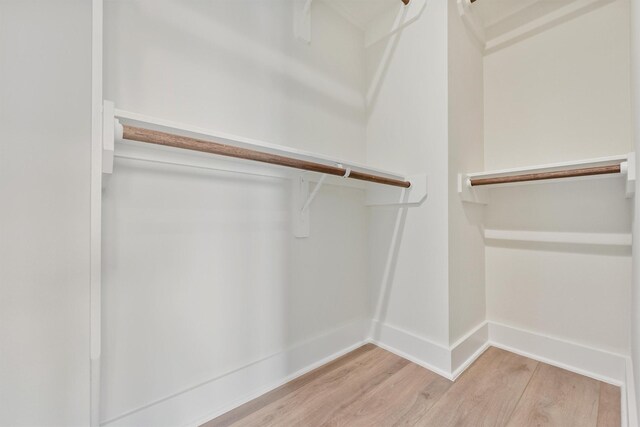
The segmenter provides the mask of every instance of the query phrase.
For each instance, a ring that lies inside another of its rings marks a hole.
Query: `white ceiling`
[[[397,7],[402,4],[400,0],[322,0],[327,4],[337,11],[356,26],[365,29],[367,25],[372,19],[381,14]]]

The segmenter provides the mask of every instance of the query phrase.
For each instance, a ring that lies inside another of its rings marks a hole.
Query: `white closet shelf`
[[[600,233],[578,232],[538,231],[516,230],[484,229],[484,236],[485,240],[528,242],[582,245],[617,246],[631,247],[632,243],[632,238],[631,233]]]
[[[113,173],[115,157],[175,165],[180,165],[256,175],[254,166],[247,171],[247,164],[257,164],[272,170],[288,170],[279,176],[293,179],[294,233],[297,237],[307,237],[309,233],[309,208],[320,187],[328,176],[338,177],[338,182],[346,182],[348,177],[363,182],[367,197],[365,202],[368,206],[391,205],[418,206],[427,198],[427,178],[425,173],[408,175],[284,146],[228,134],[148,116],[115,108],[114,102],[104,101],[103,110],[103,136],[102,170],[105,175]],[[120,145],[116,154],[116,142],[123,143],[126,138],[139,142],[128,142],[154,148],[135,151],[135,155]],[[232,159],[229,167],[209,166],[202,162],[214,159]],[[309,193],[310,174],[316,175],[316,188]],[[171,157],[157,155],[158,152],[173,153]]]
[[[463,201],[484,204],[488,204],[488,192],[490,188],[497,187],[538,184],[561,181],[595,179],[615,177],[626,177],[626,191],[627,197],[631,197],[635,190],[635,153],[628,154],[556,163],[471,173],[458,173],[458,193]]]
[[[105,139],[117,141],[122,141],[121,130],[118,130],[118,123],[131,125],[187,137],[210,140],[234,147],[255,150],[265,153],[282,156],[291,157],[301,160],[331,165],[340,165],[355,171],[387,177],[392,179],[403,180],[407,178],[406,174],[394,172],[349,161],[338,159],[328,156],[248,138],[210,130],[186,124],[166,120],[118,109],[111,109],[113,117],[110,121],[115,125],[114,137]],[[105,156],[105,173],[111,173],[112,156]],[[106,149],[113,152],[113,143]],[[105,125],[105,131],[110,131],[109,127]]]

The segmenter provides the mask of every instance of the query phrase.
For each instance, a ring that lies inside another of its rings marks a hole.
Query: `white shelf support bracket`
[[[626,173],[626,197],[629,198],[634,197],[635,193],[636,174],[635,153],[633,152],[629,154],[626,162],[621,163],[621,173]]]
[[[473,188],[471,185],[470,178],[465,174],[458,174],[457,190],[460,197],[463,202],[473,203],[485,205],[488,204],[489,197],[488,192],[486,188]]]
[[[299,174],[292,179],[292,230],[295,237],[300,238],[305,238],[310,236],[310,220],[308,206],[311,203],[312,199],[309,194],[309,183],[304,174]],[[318,184],[315,188],[319,189]]]
[[[386,186],[375,184],[367,184],[366,199],[365,206],[403,206],[412,207],[419,206],[427,199],[428,193],[428,179],[426,173],[410,175],[405,179],[412,183],[410,188],[402,188]]]
[[[294,21],[293,25],[295,38],[307,44],[311,42],[311,5],[313,0],[294,0]]]
[[[103,106],[103,118],[102,141],[102,146],[103,150],[102,157],[102,170],[103,174],[112,174],[113,170],[115,150],[115,143],[116,139],[121,140],[123,130],[122,126],[115,117],[115,107],[113,102],[109,101],[104,101]]]
[[[406,5],[397,0],[395,8],[392,12],[380,14],[369,22],[365,31],[365,47],[367,48],[380,41],[395,34],[412,23],[417,21],[426,8],[427,0],[412,0]]]
[[[292,183],[293,187],[292,208],[292,215],[293,233],[295,237],[302,238],[310,237],[310,215],[309,208],[323,185],[328,174],[322,174],[311,193],[309,193],[309,181],[303,172],[297,176],[293,178]],[[345,177],[351,172],[349,168]]]
[[[310,206],[323,184],[327,176],[326,174],[322,174],[322,175],[316,184],[313,190],[306,200],[303,207],[302,208],[300,213],[304,215],[308,213],[309,206]]]

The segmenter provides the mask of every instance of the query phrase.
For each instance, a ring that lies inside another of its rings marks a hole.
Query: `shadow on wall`
[[[278,180],[172,166],[161,166],[120,159],[104,195],[103,235],[103,366],[102,399],[104,419],[111,421],[163,400],[175,393],[180,393],[251,360],[246,356],[286,340],[286,332],[271,328],[264,320],[271,316],[284,325],[288,282],[287,269],[292,255],[288,249],[289,231],[287,225],[288,187]],[[236,342],[233,355],[220,351],[220,343]],[[234,308],[230,301],[243,301]]]
[[[408,211],[409,208],[373,208],[387,211],[388,214],[394,213],[385,223],[394,226],[385,228],[391,232],[383,238],[384,242],[375,242],[379,247],[388,248],[386,257],[381,270],[377,273],[371,273],[370,281],[379,278],[379,283],[372,284],[378,292],[373,292],[371,301],[372,317],[371,328],[367,336],[375,339],[379,337],[380,328],[386,320],[400,250]],[[377,51],[378,55],[367,55],[377,59],[365,65],[372,70],[365,73],[369,78],[366,94],[366,103],[367,119],[375,108],[379,94],[396,50],[402,37],[403,28],[388,37],[367,48],[373,51]],[[397,22],[404,21],[409,9],[400,7]],[[375,269],[381,266],[370,266]],[[424,12],[424,7],[420,13]]]
[[[366,65],[375,71],[367,73],[367,76],[371,76],[371,80],[368,82],[368,86],[366,94],[367,119],[371,111],[375,108],[380,90],[384,81],[392,59],[402,36],[403,30],[403,28],[382,41],[378,42],[368,49],[374,49],[380,52],[376,63]],[[407,13],[407,9],[402,7],[401,17],[401,21]]]
[[[104,326],[102,419],[110,422],[152,407],[204,385],[333,328],[368,317],[367,248],[367,211],[362,190],[325,185],[316,199],[311,215],[312,237],[296,241],[290,233],[290,186],[277,179],[239,178],[220,172],[186,170],[180,167],[150,167],[119,159],[104,197]],[[296,44],[291,35],[292,11],[277,13],[257,12],[284,2],[233,2],[163,2],[161,8],[156,1],[106,2],[106,21],[119,24],[107,26],[107,86],[106,91],[121,108],[138,105],[148,114],[164,111],[175,121],[188,116],[188,122],[226,129],[240,124],[261,135],[268,126],[282,130],[281,139],[295,145],[293,125],[309,134],[307,143],[321,143],[325,135],[344,139],[344,144],[363,144],[365,116],[363,88],[341,77],[347,73],[332,68],[351,66],[307,57],[310,47]],[[384,318],[408,209],[390,209],[394,226],[384,249],[389,248],[381,285],[383,289],[376,313]],[[357,128],[353,141],[341,131]],[[224,109],[211,105],[227,100]],[[284,356],[283,365],[295,363]],[[314,124],[315,135],[305,125]],[[232,25],[243,22],[242,31]],[[278,366],[287,375],[288,366]],[[244,9],[243,17],[233,18]]]
[[[290,187],[286,180],[147,163],[120,159],[104,196],[104,284],[103,421],[112,422],[213,382],[238,369],[269,357],[327,331],[366,317],[366,210],[363,192],[357,189],[325,185],[314,203],[311,218],[312,236],[307,239],[296,239],[291,235]],[[285,376],[302,362],[281,359],[280,368]]]
[[[284,93],[294,94],[306,103],[317,105],[318,110],[354,121],[362,121],[362,96],[346,82],[335,83],[339,73],[332,73],[326,62],[315,64],[323,67],[325,72],[320,72],[315,68],[296,60],[295,46],[284,47],[292,53],[286,56],[269,46],[274,43],[279,49],[284,44],[300,43],[292,39],[290,27],[292,20],[284,22],[286,32],[266,40],[260,37],[259,12],[248,13],[243,18],[243,31],[239,32],[233,25],[233,19],[226,19],[204,2],[192,2],[172,3],[173,15],[182,19],[168,19],[167,13],[153,2],[135,2],[135,9],[140,19],[151,32],[146,35],[156,38],[149,47],[147,39],[136,57],[138,63],[126,65],[126,73],[139,72],[138,82],[142,85],[147,77],[147,71],[164,56],[162,51],[170,51],[172,55],[179,54],[181,62],[196,70],[204,70],[215,80],[215,63],[221,64],[218,72],[233,68],[237,73],[236,78],[247,82],[264,83],[282,88]],[[171,81],[171,75],[167,75],[167,101],[183,95],[195,89],[192,82]],[[246,19],[251,17],[257,25],[246,24]],[[255,2],[243,10],[249,11],[256,6]],[[272,113],[278,110],[277,105],[270,105]],[[238,7],[228,7],[229,13]],[[137,19],[134,14],[126,19]],[[212,99],[216,98],[217,93],[211,93]],[[256,37],[251,38],[253,28]],[[130,12],[134,9],[130,7],[126,10]],[[181,10],[175,10],[179,5]]]
[[[379,338],[379,327],[385,323],[386,317],[397,265],[398,257],[401,246],[407,214],[409,208],[398,208],[389,210],[393,215],[393,227],[390,227],[391,232],[384,239],[384,244],[377,242],[375,243],[381,247],[388,248],[386,257],[381,274],[374,274],[371,278],[380,277],[380,283],[375,285],[378,290],[373,308],[372,319],[373,320],[369,336],[375,338]]]

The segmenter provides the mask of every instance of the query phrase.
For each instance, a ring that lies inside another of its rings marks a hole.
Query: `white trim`
[[[544,335],[490,321],[483,322],[448,348],[411,332],[399,328],[373,321],[376,332],[369,341],[389,351],[428,369],[450,380],[455,381],[487,348],[492,346],[601,381],[621,387],[621,399],[622,427],[637,427],[637,412],[631,360],[627,356],[590,347],[563,339]]]
[[[451,367],[450,352],[449,348],[413,333],[378,321],[372,321],[372,335],[369,341],[374,344],[382,348],[428,369],[446,378],[451,379]]]
[[[630,233],[594,233],[542,231],[508,230],[484,229],[484,238],[490,240],[499,240],[529,242],[557,243],[595,245],[620,246],[631,246],[632,242],[632,237]]]
[[[197,426],[280,386],[359,347],[364,344],[369,320],[358,320],[274,354],[187,389],[105,421],[101,425],[111,427],[161,425],[186,425]]]
[[[89,362],[90,370],[90,426],[95,427],[99,425],[100,410],[101,346],[101,241],[102,220],[102,121],[103,91],[103,0],[92,0],[91,80],[92,84],[91,101],[91,161],[90,184],[90,283],[90,317],[89,321],[90,333],[90,358]]]
[[[394,326],[373,321],[372,326],[373,336],[368,340],[373,344],[426,368],[450,380],[454,380],[461,374],[488,348],[488,325],[486,321],[477,326],[450,347],[437,343],[413,333]]]
[[[374,321],[374,335],[369,341],[450,379],[456,378],[489,346],[493,346],[614,385],[621,386],[626,383],[627,366],[627,356],[586,346],[563,339],[544,335],[491,321],[483,322],[451,346],[447,347],[403,329]]]
[[[622,427],[637,427],[636,415],[635,394],[631,361],[629,357],[576,343],[560,338],[548,336],[493,322],[489,322],[489,345],[509,351],[538,361],[617,386],[621,387],[621,413]]]
[[[621,406],[623,427],[639,427],[633,421],[636,413],[635,394],[631,361],[629,357],[490,321],[484,321],[449,347],[440,344],[403,329],[376,321],[359,320],[249,364],[193,387],[109,420],[101,425],[112,427],[147,425],[184,425],[185,420],[194,420],[186,425],[194,427],[225,413],[353,350],[369,342],[428,369],[454,382],[488,347],[493,346],[592,378],[621,387]],[[365,338],[367,330],[373,330],[373,337]]]
[[[451,379],[456,380],[489,346],[488,338],[489,334],[489,326],[486,320],[479,325],[451,346]]]
[[[494,322],[489,322],[489,341],[490,345],[586,376],[601,381],[618,386],[624,385],[626,381],[626,356],[590,347],[563,339],[544,335]]]
[[[625,419],[628,427],[638,427],[638,417],[635,385],[633,364],[631,357],[626,357],[626,378],[624,387],[622,389],[623,394],[621,394],[621,406],[623,423],[623,427]]]

